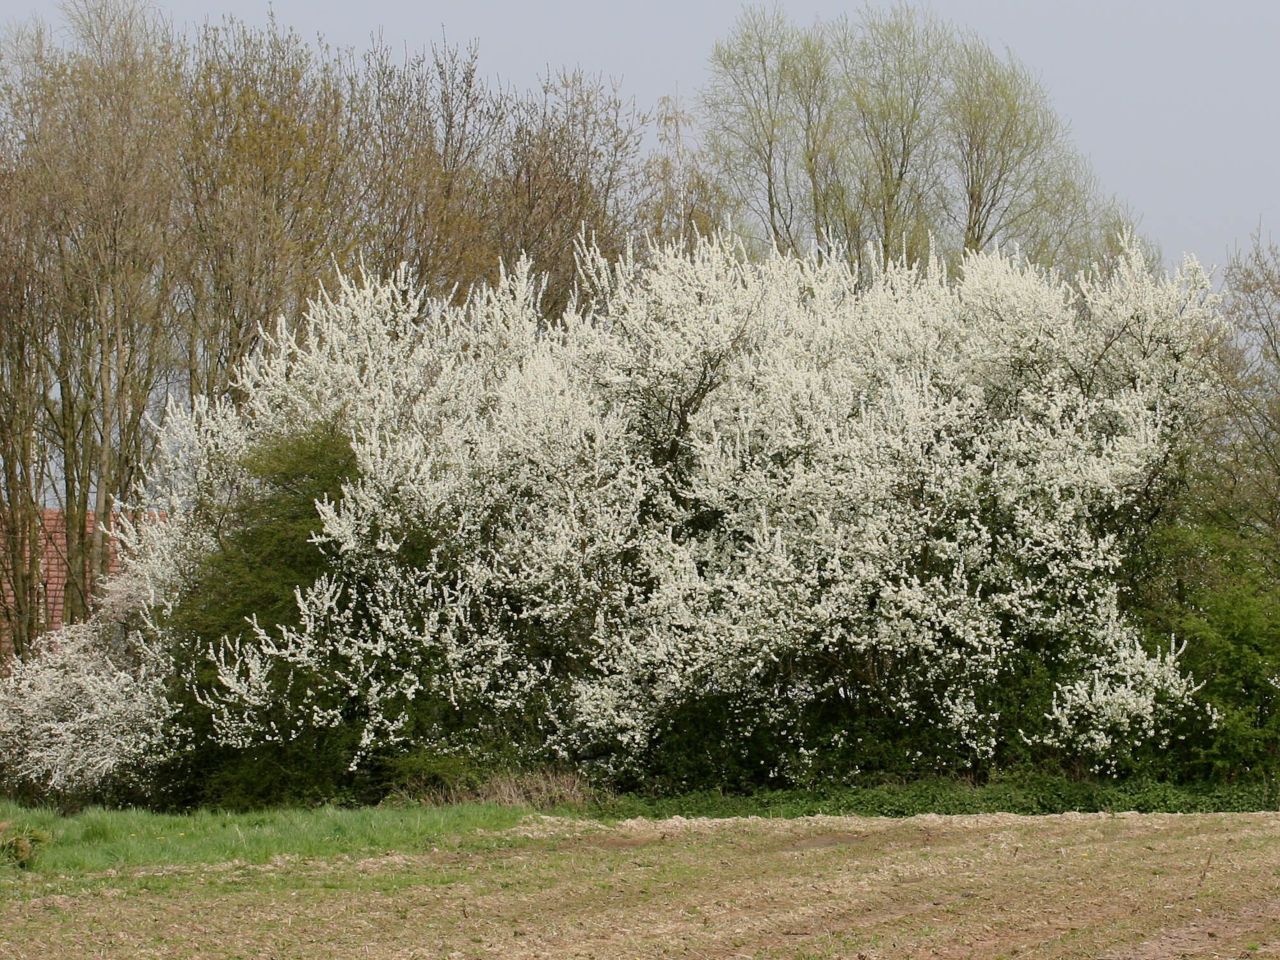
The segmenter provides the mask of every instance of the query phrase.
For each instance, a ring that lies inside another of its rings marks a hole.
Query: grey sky
[[[1192,251],[1208,266],[1218,265],[1259,226],[1280,233],[1280,99],[1280,4],[1266,0],[1200,0],[935,0],[927,5],[952,22],[974,29],[994,46],[1010,48],[1039,75],[1106,188],[1130,205],[1171,262]],[[379,28],[388,41],[417,48],[444,35],[452,42],[478,41],[484,69],[523,87],[549,67],[576,66],[617,77],[643,107],[676,90],[690,99],[702,83],[711,47],[729,28],[742,5],[736,0],[650,0],[646,3],[492,0],[448,3],[401,0],[275,0],[277,19],[308,36],[320,33],[338,45],[361,45]],[[232,14],[252,22],[265,20],[267,5],[253,0],[157,0],[179,26]],[[782,7],[799,23],[858,9],[858,4],[810,0],[784,0]],[[0,0],[0,20],[22,19],[37,14],[56,20],[56,4],[31,0]]]

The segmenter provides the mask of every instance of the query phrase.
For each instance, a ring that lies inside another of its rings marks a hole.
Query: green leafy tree
[[[336,424],[324,424],[295,436],[279,436],[255,446],[242,462],[252,483],[224,518],[214,550],[204,558],[167,619],[178,669],[196,682],[174,693],[182,702],[180,715],[194,749],[180,755],[161,777],[176,804],[202,802],[234,807],[251,807],[280,802],[330,799],[352,784],[348,768],[352,746],[350,733],[340,728],[285,744],[267,743],[246,751],[217,747],[210,716],[199,701],[199,691],[211,681],[211,668],[197,653],[221,637],[244,637],[252,621],[267,629],[299,623],[296,591],[312,584],[325,570],[328,560],[312,539],[321,527],[316,502],[340,497],[343,484],[355,476],[355,459],[349,442]]]
[[[1011,54],[999,55],[979,38],[925,12],[901,5],[801,28],[776,9],[748,8],[711,54],[710,80],[702,95],[706,163],[739,215],[737,226],[748,238],[789,252],[838,247],[854,258],[922,260],[934,252],[954,261],[964,252],[1017,244],[1034,261],[1072,271],[1092,261],[1127,220],[1123,210],[1101,193],[1089,166],[1070,141],[1068,127],[1031,71]]]

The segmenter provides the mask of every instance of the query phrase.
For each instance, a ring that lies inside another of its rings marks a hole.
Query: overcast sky
[[[955,24],[972,28],[997,48],[1008,47],[1038,73],[1104,185],[1139,214],[1143,231],[1160,244],[1168,261],[1192,251],[1208,266],[1219,265],[1259,227],[1280,234],[1280,6],[1272,0],[1046,0],[935,0],[924,4]],[[732,0],[651,0],[641,3],[577,0],[468,0],[446,3],[421,0],[277,0],[272,6],[281,22],[340,45],[362,45],[378,29],[390,43],[418,48],[444,35],[451,42],[477,41],[485,70],[524,87],[549,67],[576,66],[616,77],[642,107],[673,91],[691,101],[704,79],[708,55],[716,39],[725,36],[742,5]],[[181,27],[231,14],[252,22],[264,21],[268,5],[252,0],[161,0],[156,4]],[[857,3],[789,0],[780,6],[801,23],[860,9]],[[0,20],[13,21],[37,15],[57,21],[57,3],[28,0],[0,0]]]

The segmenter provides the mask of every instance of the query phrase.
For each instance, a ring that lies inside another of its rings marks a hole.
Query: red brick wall
[[[47,622],[50,629],[56,629],[62,625],[66,603],[69,570],[65,518],[61,510],[44,510],[42,523],[44,531],[41,568],[42,589],[47,611]],[[117,540],[109,536],[109,574],[118,573],[120,566]],[[93,512],[88,512],[86,520],[86,533],[91,536],[96,527],[96,518]]]
[[[55,509],[45,509],[42,515],[42,537],[40,571],[40,598],[44,608],[44,621],[50,629],[56,629],[63,624],[67,595],[69,568],[67,558],[66,526],[63,511]],[[109,571],[113,574],[119,571],[120,563],[117,541],[111,537]],[[0,660],[10,651],[4,627],[0,622]],[[4,590],[6,605],[13,602],[12,585],[6,581],[0,587]],[[92,512],[87,517],[86,529],[91,533],[95,529],[96,518]]]

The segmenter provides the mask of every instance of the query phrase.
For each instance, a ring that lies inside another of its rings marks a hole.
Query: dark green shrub
[[[1217,515],[1193,524],[1166,525],[1146,545],[1153,569],[1137,595],[1136,612],[1156,641],[1185,643],[1181,662],[1201,686],[1197,696],[1204,712],[1185,727],[1153,769],[1166,776],[1203,781],[1257,780],[1274,786],[1280,771],[1280,600],[1280,581],[1274,569],[1275,544],[1227,516]]]
[[[466,757],[442,754],[432,750],[416,750],[393,757],[385,763],[385,785],[389,793],[405,799],[428,799],[462,797],[474,794],[486,780],[486,772],[473,760]]]
[[[225,636],[248,636],[247,622],[253,617],[266,630],[297,623],[296,590],[311,585],[326,569],[325,553],[311,540],[321,527],[316,501],[339,496],[343,484],[356,476],[355,457],[347,437],[336,424],[325,424],[299,435],[279,437],[252,450],[242,463],[253,481],[248,494],[235,504],[225,523],[218,549],[206,558],[166,623],[180,644],[174,652],[180,676],[174,695],[181,707],[179,724],[191,733],[190,749],[172,761],[158,778],[157,793],[165,805],[184,806],[202,804],[242,809],[285,803],[315,803],[350,798],[377,799],[349,766],[357,742],[345,730],[325,731],[288,742],[262,744],[246,750],[234,750],[216,744],[208,711],[193,694],[213,684],[214,667],[204,656],[210,645]]]

